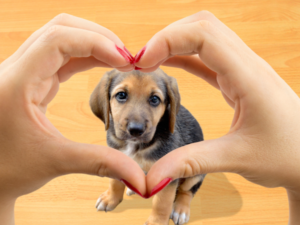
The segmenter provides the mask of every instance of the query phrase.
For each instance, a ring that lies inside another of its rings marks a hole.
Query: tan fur
[[[176,197],[175,201],[173,205],[173,209],[172,213],[170,217],[173,221],[176,224],[181,225],[188,222],[189,221],[190,213],[190,205],[193,198],[193,193],[189,190],[196,184],[205,178],[201,175],[200,175],[198,176],[197,176],[185,179],[183,183],[178,186]]]
[[[180,104],[180,97],[177,83],[175,79],[171,77],[169,77],[169,81],[167,84],[167,88],[168,94],[170,101],[170,129],[171,133],[173,133],[175,128],[176,116],[179,110]]]
[[[91,96],[90,101],[90,105],[93,113],[105,123],[105,129],[107,130],[109,127],[109,115],[111,111],[111,106],[109,100],[109,90],[112,79],[122,74],[117,70],[113,70],[104,74],[101,80],[94,90]],[[175,128],[176,116],[179,110],[180,104],[180,97],[177,84],[176,79],[165,75],[162,70],[159,69],[155,71],[155,76],[158,77],[166,83],[167,89],[167,93],[169,97],[170,103],[170,130],[172,134]],[[141,82],[135,83],[135,81],[140,79],[138,79],[133,74],[126,83],[132,88],[130,89],[135,89],[135,94],[144,94],[148,92],[153,87],[157,86],[155,82],[151,77],[152,75],[145,76]],[[160,118],[160,113],[158,110],[153,119],[154,124],[158,122]],[[157,88],[158,92],[156,94],[160,97],[164,97],[160,94]],[[138,85],[139,87],[135,86]]]
[[[123,194],[125,189],[125,185],[121,182],[119,180],[111,179],[110,178],[110,182],[109,187],[107,191],[101,194],[96,204],[96,207],[98,211],[110,211],[114,209],[123,199]]]
[[[171,216],[169,217],[173,220],[174,224],[178,224],[180,225],[188,222],[189,221],[190,213],[190,205],[193,198],[193,194],[189,191],[182,191],[178,190],[177,192],[176,199],[173,205],[173,210]]]
[[[169,223],[169,218],[172,211],[172,207],[174,200],[176,192],[177,185],[175,184],[170,184],[161,191],[154,196],[152,203],[153,207],[152,206],[152,211],[150,216],[146,222],[145,225],[163,224],[168,225]]]
[[[154,134],[156,129],[155,129],[166,108],[165,104],[161,104],[156,107],[149,107],[148,100],[152,92],[160,98],[163,103],[165,99],[161,91],[154,80],[150,76],[138,77],[132,75],[127,77],[119,84],[112,90],[110,104],[112,117],[113,117],[116,134],[117,138],[122,136],[121,132],[126,132],[128,117],[134,117],[137,121],[142,120],[139,115],[143,114],[148,120],[147,124],[147,128],[145,133],[149,132],[150,134],[149,141],[152,140]],[[119,92],[127,92],[130,97],[126,103],[121,104],[113,97]]]
[[[130,157],[133,159],[138,163],[143,171],[148,172],[152,166],[155,162],[156,161],[151,160],[147,160],[145,156],[145,154],[147,154],[151,151],[156,149],[157,144],[155,142],[154,144],[145,149],[143,149],[143,151],[138,152],[132,156]]]
[[[184,191],[188,191],[196,184],[201,180],[204,178],[201,176],[195,176],[190,178],[185,179],[185,181],[179,186],[179,190]]]
[[[96,87],[93,92],[90,99],[90,105],[93,112],[93,113],[105,123],[105,129],[107,130],[109,127],[109,115],[110,111],[109,96],[109,90],[110,84],[113,78],[118,75],[117,69],[109,72],[105,73],[101,80]]]

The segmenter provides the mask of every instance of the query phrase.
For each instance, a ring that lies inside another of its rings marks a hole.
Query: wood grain
[[[300,1],[296,0],[158,0],[116,0],[112,1],[98,0],[49,0],[45,1],[31,0],[0,0],[0,63],[8,57],[35,31],[58,14],[64,12],[96,22],[110,29],[120,37],[130,51],[134,54],[157,32],[172,22],[204,9],[212,12],[238,34],[253,50],[267,61],[292,88],[299,96],[300,87]],[[151,200],[144,200],[137,196],[127,197],[112,213],[96,212],[94,205],[97,198],[107,187],[109,179],[77,174],[57,178],[32,194],[19,198],[16,205],[16,224],[22,225],[53,224],[65,225],[128,224],[143,224],[149,215],[151,208]],[[249,224],[288,224],[288,208],[285,190],[281,188],[268,189],[252,184],[235,174],[218,173],[208,175],[202,187],[192,202],[190,224],[206,225]],[[47,115],[51,122],[68,138],[80,142],[106,145],[104,125],[92,115],[88,102],[92,90],[107,69],[95,68],[72,77],[68,82],[61,84],[59,93],[49,106]],[[205,139],[212,139],[222,136],[228,131],[234,111],[227,105],[218,91],[199,79],[179,69],[163,68],[168,74],[177,78],[182,98],[182,104],[188,108],[201,124],[204,131]]]

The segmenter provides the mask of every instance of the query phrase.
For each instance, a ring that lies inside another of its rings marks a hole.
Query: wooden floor
[[[122,39],[128,49],[134,54],[157,32],[172,22],[204,9],[211,11],[232,29],[258,54],[263,57],[296,92],[300,95],[300,0],[294,0],[193,0],[79,0],[0,0],[0,62],[11,55],[29,35],[56,15],[63,12],[75,15],[98,23],[112,30]],[[115,225],[119,224],[142,225],[146,220],[151,210],[151,200],[145,200],[137,196],[127,197],[112,213],[98,212],[94,207],[96,199],[108,186],[108,179],[78,174],[74,174],[55,179],[39,190],[18,200],[16,206],[16,224],[21,225],[87,225],[96,225],[100,224]],[[192,203],[190,225],[269,224],[288,224],[288,208],[286,194],[283,188],[268,189],[252,184],[236,174],[219,173],[208,175]],[[97,68],[76,75],[67,82],[62,84],[57,96],[48,108],[47,117],[68,138],[81,142],[106,145],[103,123],[93,116],[88,104],[89,97],[96,84],[107,69]],[[221,136],[228,131],[234,111],[227,105],[218,91],[199,79],[179,69],[163,68],[168,74],[177,78],[182,98],[182,104],[188,108],[201,124],[204,131],[205,139],[213,139]]]

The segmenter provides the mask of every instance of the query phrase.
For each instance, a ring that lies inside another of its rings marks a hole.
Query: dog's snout
[[[141,136],[144,132],[145,128],[145,125],[141,123],[131,122],[129,122],[127,128],[129,132],[132,136],[137,137]]]

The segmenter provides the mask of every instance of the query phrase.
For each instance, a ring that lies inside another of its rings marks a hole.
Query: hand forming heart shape
[[[0,177],[1,181],[0,196],[8,209],[13,208],[15,200],[18,196],[34,191],[55,177],[69,173],[83,173],[120,179],[142,196],[148,197],[160,190],[172,180],[183,177],[188,177],[203,173],[227,171],[238,173],[253,182],[269,187],[283,186],[287,188],[290,198],[300,200],[300,181],[299,177],[300,165],[299,139],[300,127],[300,101],[295,93],[262,58],[257,55],[231,30],[209,12],[203,11],[173,23],[154,35],[142,50],[134,58],[121,41],[113,32],[95,23],[69,15],[61,14],[32,34],[20,48],[0,65],[0,106],[1,110],[0,119]],[[108,147],[77,143],[67,139],[52,125],[45,115],[48,103],[53,99],[59,88],[59,83],[66,81],[75,73],[95,67],[112,67],[124,71],[139,69],[145,72],[153,71],[161,65],[178,67],[198,76],[220,90],[226,102],[236,111],[228,134],[215,140],[210,140],[185,146],[170,153],[155,163],[146,177],[137,163],[120,152]],[[6,213],[1,221],[8,221],[12,215]]]

